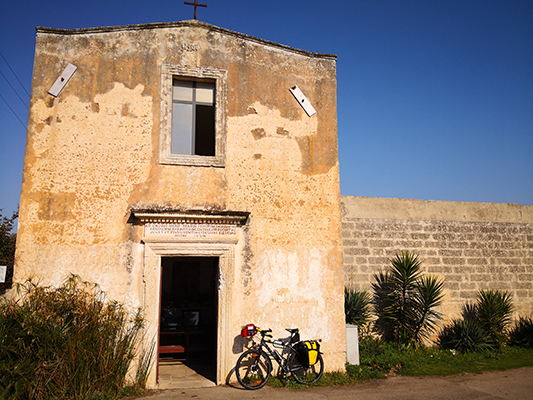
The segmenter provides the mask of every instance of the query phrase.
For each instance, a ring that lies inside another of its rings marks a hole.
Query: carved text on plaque
[[[196,238],[218,236],[235,236],[237,233],[237,228],[235,225],[209,224],[171,223],[147,223],[145,226],[145,235],[148,236],[184,237],[194,237]]]

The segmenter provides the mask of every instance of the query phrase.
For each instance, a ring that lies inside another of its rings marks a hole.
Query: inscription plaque
[[[235,225],[217,224],[202,224],[180,223],[147,223],[145,226],[145,236],[152,236],[175,237],[192,237],[197,238],[219,236],[235,236],[237,233],[237,228]]]

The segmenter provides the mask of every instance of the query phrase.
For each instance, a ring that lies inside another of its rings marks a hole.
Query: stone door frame
[[[233,297],[234,299],[235,258],[236,252],[242,243],[242,231],[240,227],[246,221],[247,215],[241,214],[230,217],[226,215],[208,216],[196,214],[192,215],[175,214],[170,217],[168,213],[163,220],[161,214],[151,213],[134,213],[145,224],[151,223],[186,224],[194,223],[218,227],[225,225],[232,225],[236,228],[220,235],[215,228],[215,234],[199,237],[179,236],[181,237],[157,236],[145,235],[142,240],[144,244],[143,281],[142,301],[146,323],[147,338],[155,340],[158,347],[159,335],[161,288],[161,263],[162,257],[218,257],[219,263],[217,330],[216,367],[216,385],[225,383],[227,374],[233,366],[232,351],[234,335],[231,331]],[[158,359],[157,351],[155,351],[152,362],[152,367],[147,384],[152,387],[156,386]]]

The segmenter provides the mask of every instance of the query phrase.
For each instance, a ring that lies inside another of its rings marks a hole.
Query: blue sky
[[[309,51],[337,54],[339,156],[341,175],[341,194],[348,195],[461,201],[500,202],[533,205],[533,1],[527,0],[437,0],[297,1],[204,0],[208,7],[198,9],[198,19],[214,25]],[[26,91],[30,92],[36,26],[72,28],[174,21],[192,19],[194,9],[179,0],[45,1],[2,2],[0,16],[0,51],[11,67],[0,56],[0,70],[17,93],[0,77],[0,111],[0,207],[8,214],[17,207],[20,195],[29,97],[10,70],[14,70]]]

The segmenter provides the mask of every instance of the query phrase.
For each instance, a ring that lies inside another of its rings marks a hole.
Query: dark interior
[[[215,156],[215,107],[211,106],[197,105],[196,108],[196,122],[195,120],[196,127],[195,150],[195,155],[208,156]]]
[[[196,371],[204,375],[214,374],[216,357],[217,307],[218,294],[217,290],[219,258],[215,257],[163,257],[162,264],[160,334],[159,356],[160,360],[179,360],[194,369],[201,365],[204,371]]]

